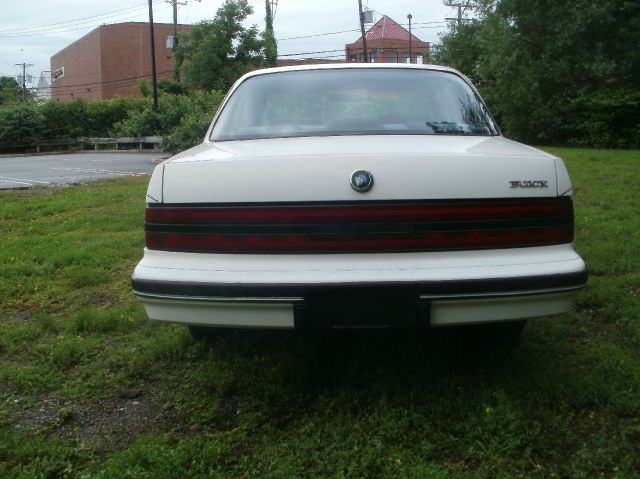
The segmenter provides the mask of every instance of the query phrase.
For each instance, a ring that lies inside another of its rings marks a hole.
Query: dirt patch
[[[32,314],[28,311],[16,311],[11,314],[0,319],[0,322],[12,322],[23,323],[28,321]]]
[[[9,421],[16,431],[33,432],[42,432],[46,434],[53,434],[58,437],[91,445],[98,452],[107,452],[120,449],[133,442],[138,434],[152,432],[158,430],[167,430],[167,424],[172,422],[170,415],[163,406],[154,387],[145,386],[120,390],[116,396],[88,401],[74,401],[52,397],[47,397],[25,410],[16,414]]]

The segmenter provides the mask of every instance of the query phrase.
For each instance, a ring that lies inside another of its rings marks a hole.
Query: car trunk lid
[[[173,204],[184,203],[289,202],[293,201],[320,202],[370,200],[436,199],[552,197],[558,195],[554,157],[543,152],[500,137],[427,135],[419,136],[389,135],[294,138],[206,143],[175,157],[164,165],[163,202]],[[366,193],[355,192],[350,183],[350,177],[355,170],[366,170],[374,177],[374,187]]]

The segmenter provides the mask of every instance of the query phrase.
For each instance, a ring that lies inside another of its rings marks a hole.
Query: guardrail
[[[163,138],[158,136],[144,136],[140,137],[124,137],[104,138],[84,137],[46,140],[39,140],[33,143],[28,144],[12,143],[0,143],[0,152],[8,153],[34,151],[39,153],[43,150],[49,150],[55,147],[65,147],[68,149],[79,146],[81,150],[92,149],[97,152],[102,147],[114,146],[116,150],[126,149],[130,151],[152,149],[156,151]]]
[[[151,145],[152,149],[157,149],[163,138],[156,136],[143,136],[141,137],[128,137],[102,138],[80,137],[77,140],[80,145],[81,150],[85,150],[85,146],[92,145],[94,150],[98,150],[100,146],[115,145],[115,149],[119,150],[120,146],[129,145],[137,145],[139,150],[143,150],[145,145]]]

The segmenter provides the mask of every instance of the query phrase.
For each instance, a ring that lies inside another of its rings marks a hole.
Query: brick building
[[[429,51],[430,43],[422,41],[389,17],[385,15],[366,32],[368,56],[370,62],[407,63],[423,63]],[[356,41],[345,46],[345,58],[351,62],[364,62],[364,51],[362,37],[359,37]],[[411,50],[411,60],[409,60]]]
[[[151,79],[150,43],[149,24],[145,22],[128,22],[100,26],[52,56],[50,61],[52,76],[51,92],[54,100],[70,101],[75,98],[92,99],[106,99],[122,96],[139,96],[137,84],[139,78]],[[173,24],[155,23],[154,33],[156,69],[158,78],[172,78],[174,65],[173,51],[166,40],[173,35]],[[178,25],[178,32],[189,30],[189,25]]]

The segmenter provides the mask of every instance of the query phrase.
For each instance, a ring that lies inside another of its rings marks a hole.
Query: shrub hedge
[[[153,111],[150,98],[120,98],[108,100],[90,101],[79,99],[67,103],[56,101],[20,103],[14,103],[0,106],[0,143],[31,144],[44,140],[82,137],[143,136],[159,135],[165,138],[162,148],[173,153],[190,147],[202,141],[207,128],[223,96],[221,92],[214,91],[210,92],[198,91],[188,94],[161,93],[158,111]]]

